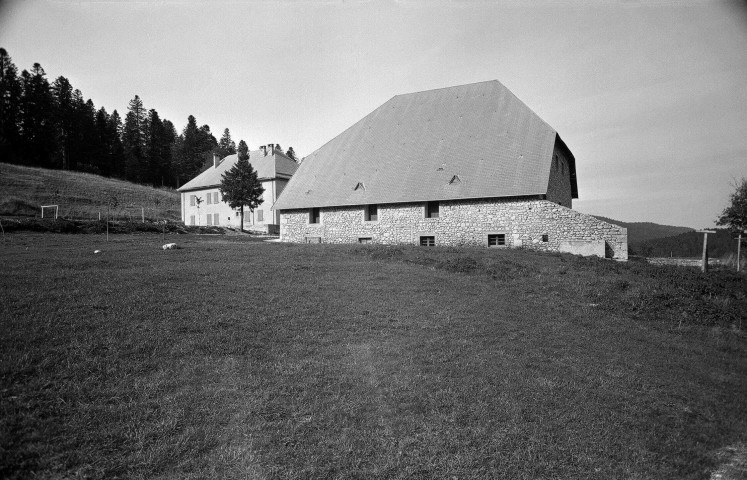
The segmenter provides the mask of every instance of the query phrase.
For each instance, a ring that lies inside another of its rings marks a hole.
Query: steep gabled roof
[[[262,150],[248,152],[250,155],[249,162],[257,173],[258,179],[263,180],[277,178],[278,176],[285,177],[291,177],[296,171],[299,165],[280,151],[276,151],[272,154],[265,156]],[[229,170],[238,161],[238,154],[232,154],[219,161],[217,167],[212,166],[178,189],[178,191],[187,191],[208,188],[213,188],[220,185],[223,173]]]
[[[304,159],[299,168],[275,204],[275,209],[284,209],[457,199],[535,195],[546,194],[548,185],[553,150],[557,136],[554,130],[497,80],[396,96]],[[572,171],[572,182],[575,192],[575,171]]]

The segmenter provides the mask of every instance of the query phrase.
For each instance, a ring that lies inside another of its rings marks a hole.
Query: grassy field
[[[66,218],[90,220],[106,217],[107,207],[114,196],[117,205],[111,208],[110,215],[113,220],[140,220],[143,208],[146,219],[156,220],[167,219],[174,220],[180,218],[180,206],[178,193],[171,189],[158,189],[123,181],[85,173],[43,169],[0,163],[0,215],[9,216],[41,216],[40,205],[59,205],[59,216]]]
[[[244,236],[172,236],[184,248],[164,252],[158,235],[117,235],[107,244],[100,235],[14,234],[0,244],[2,295],[0,306],[0,478],[415,478],[705,479],[728,456],[727,449],[747,443],[747,340],[744,333],[747,279],[730,272],[709,272],[514,250],[305,245],[258,242]]]

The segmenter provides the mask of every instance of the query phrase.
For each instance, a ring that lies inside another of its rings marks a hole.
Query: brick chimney
[[[220,159],[216,153],[214,153],[213,156],[214,168],[217,168],[219,164]]]
[[[270,153],[270,154],[274,154],[275,146],[275,144],[268,144],[269,149]]]

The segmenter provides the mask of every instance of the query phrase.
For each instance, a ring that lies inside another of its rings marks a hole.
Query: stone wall
[[[381,244],[419,244],[421,236],[434,236],[436,245],[460,245],[487,246],[489,234],[505,234],[505,247],[518,247],[559,252],[561,242],[571,240],[578,242],[604,240],[607,258],[627,259],[627,230],[546,200],[483,199],[479,200],[449,201],[440,202],[438,218],[425,218],[425,203],[387,204],[378,206],[378,220],[364,221],[365,206],[320,208],[320,223],[309,224],[310,209],[280,211],[280,241],[294,242],[315,241],[319,239],[324,243],[355,243],[365,239]]]

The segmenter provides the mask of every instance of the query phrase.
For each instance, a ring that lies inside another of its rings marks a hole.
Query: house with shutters
[[[220,190],[222,175],[234,166],[238,159],[238,155],[234,154],[221,159],[214,157],[213,165],[177,190],[181,197],[181,217],[185,225],[197,225],[208,226],[213,225],[240,228],[240,213],[238,209],[232,209],[227,203],[222,201]],[[262,197],[264,201],[257,209],[252,212],[245,209],[244,216],[244,229],[254,231],[277,234],[279,230],[279,213],[273,209],[273,205],[299,166],[297,162],[287,156],[272,143],[250,153],[249,162],[255,170],[264,190]]]
[[[395,96],[304,159],[274,206],[279,215],[281,241],[290,242],[361,243],[432,245],[467,245],[503,248],[520,247],[627,259],[627,230],[572,209],[572,200],[578,198],[576,159],[559,134],[497,80],[478,83]]]

